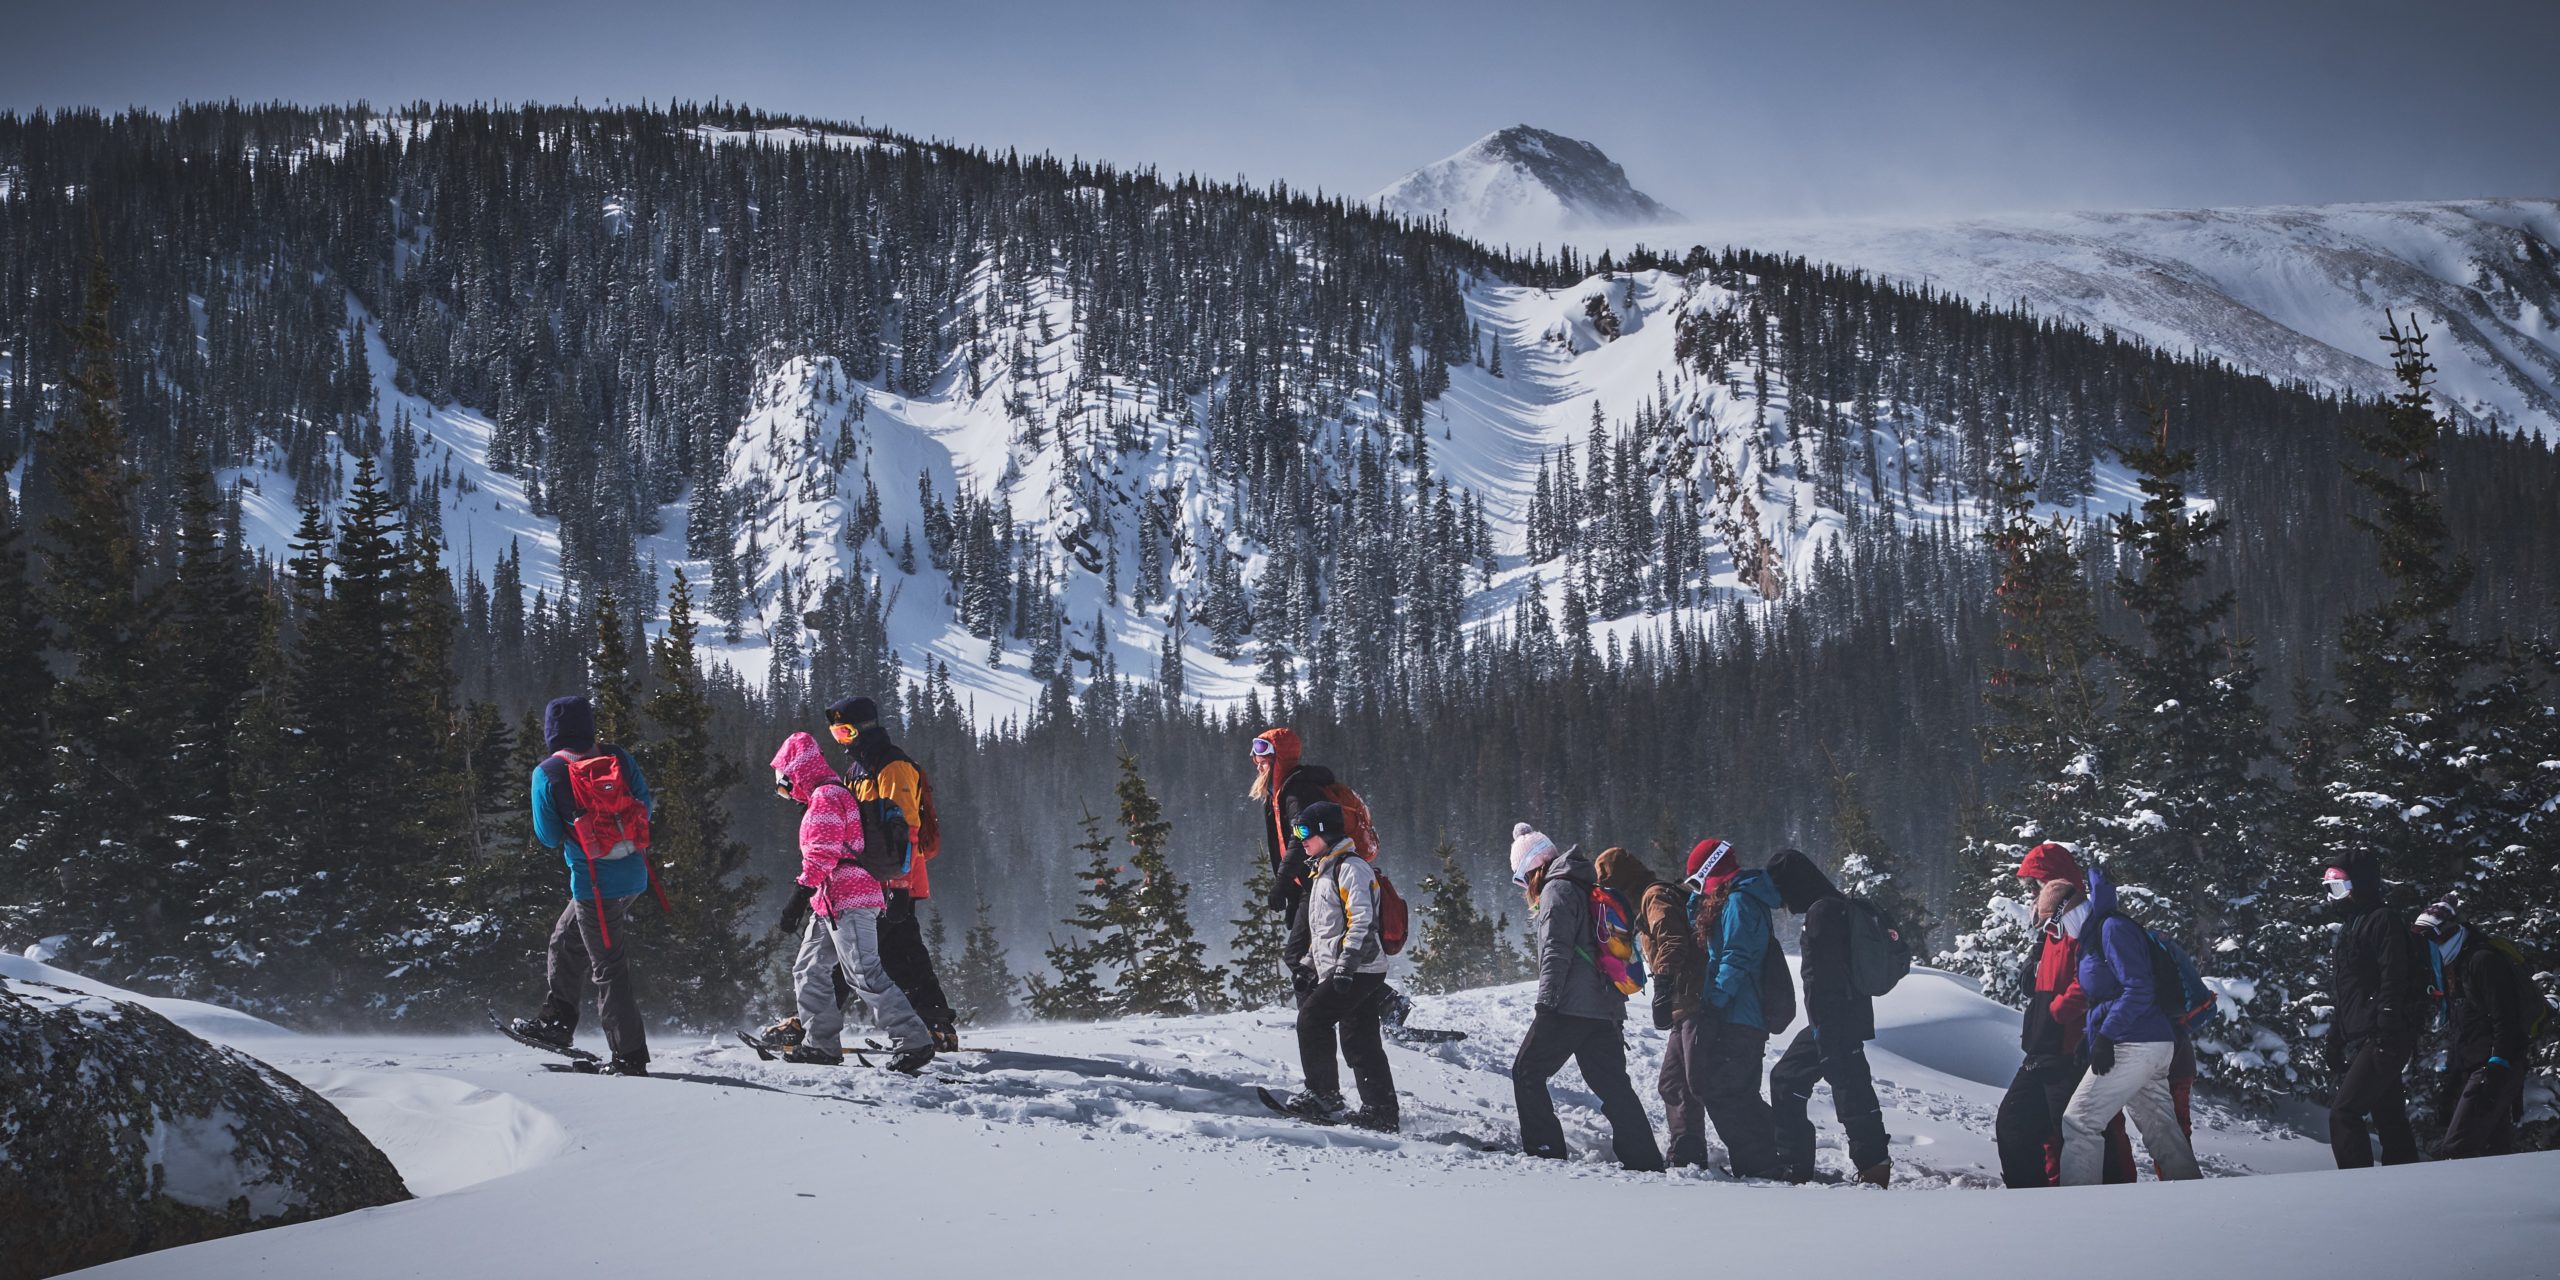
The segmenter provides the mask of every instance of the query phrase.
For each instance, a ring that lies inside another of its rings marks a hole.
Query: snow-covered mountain
[[[1678,220],[1681,215],[1633,186],[1622,168],[1595,145],[1523,124],[1488,134],[1461,151],[1412,172],[1374,195],[1373,201],[1384,210],[1420,219],[1447,217],[1451,229],[1492,242],[1553,241],[1570,232],[1657,225]]]
[[[1872,221],[1715,223],[1654,230],[1637,236],[1584,233],[1572,238],[1586,247],[1728,245],[1836,263],[2000,307],[2015,306],[2095,330],[2110,329],[2171,351],[2211,356],[2261,375],[2363,395],[2383,394],[2390,385],[2386,345],[2378,339],[2385,311],[2415,312],[2430,334],[2440,396],[2474,422],[2560,438],[2560,199],[2493,200],[2009,215],[1939,223]]]
[[[735,1274],[757,1260],[850,1250],[875,1267],[959,1276],[1011,1274],[1031,1255],[1058,1277],[1303,1276],[1313,1246],[1275,1225],[1360,1204],[1384,1216],[1357,1241],[1364,1270],[1399,1276],[1543,1275],[1588,1263],[1595,1224],[1732,1221],[1708,1246],[1728,1270],[1997,1276],[2049,1274],[2051,1250],[2019,1242],[2095,1238],[2132,1221],[2177,1223],[2181,1239],[2211,1242],[2214,1275],[2409,1274],[2425,1269],[2534,1274],[2560,1245],[2560,1224],[2544,1208],[2560,1153],[2336,1173],[2324,1144],[2199,1100],[2195,1139],[2209,1179],[2021,1195],[1998,1190],[1994,1112],[2017,1063],[2016,1016],[1945,973],[1919,969],[1879,1003],[1872,1059],[1898,1174],[1893,1190],[1738,1183],[1717,1172],[1625,1173],[1607,1160],[1606,1122],[1572,1071],[1552,1085],[1574,1158],[1555,1163],[1487,1149],[1515,1137],[1509,1058],[1534,1012],[1531,984],[1420,998],[1414,1023],[1467,1030],[1466,1041],[1389,1050],[1406,1121],[1397,1136],[1313,1127],[1270,1115],[1252,1087],[1292,1087],[1297,1047],[1282,1011],[971,1029],[982,1049],[945,1057],[921,1080],[870,1070],[761,1063],[733,1043],[661,1032],[649,1080],[544,1072],[541,1055],[497,1038],[258,1034],[208,1029],[323,1093],[393,1159],[419,1200],[131,1258],[99,1274],[207,1278],[306,1274],[552,1276],[569,1260],[610,1260],[617,1273],[642,1278]],[[1696,1233],[1621,1229],[1612,1236],[1624,1267],[1651,1271],[1695,1262]],[[2157,1279],[2163,1255],[2143,1247],[2084,1252],[2075,1275]],[[1629,1073],[1650,1081],[1663,1038],[1640,1018],[1627,1024]],[[1828,1101],[1815,1095],[1821,1165],[1843,1168]],[[25,965],[0,977],[60,981],[59,971]],[[2440,1230],[2396,1229],[2414,1211]]]

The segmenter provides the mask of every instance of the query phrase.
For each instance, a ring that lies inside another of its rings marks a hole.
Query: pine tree
[[[1123,746],[1119,753],[1120,777],[1116,789],[1122,830],[1134,849],[1128,868],[1138,876],[1130,900],[1128,966],[1122,971],[1115,993],[1115,1011],[1124,1014],[1195,1014],[1224,1010],[1225,969],[1206,963],[1205,950],[1188,916],[1189,888],[1173,873],[1166,850],[1173,830],[1140,774],[1135,756]]]
[[[1413,987],[1427,993],[1458,991],[1495,984],[1506,977],[1502,943],[1494,920],[1479,909],[1453,841],[1442,839],[1433,851],[1440,870],[1423,881],[1426,918],[1413,956]]]
[[[666,631],[652,642],[652,675],[658,686],[645,705],[653,733],[638,754],[654,800],[650,858],[673,914],[665,920],[663,940],[651,944],[665,974],[651,987],[674,1017],[712,1026],[746,1008],[752,996],[749,986],[760,968],[741,923],[762,889],[762,880],[742,873],[749,850],[731,835],[724,798],[743,776],[738,766],[715,746],[712,714],[695,647],[698,631],[688,579],[680,566],[669,588]]]
[[[0,485],[0,703],[19,710],[0,719],[0,824],[18,832],[31,829],[48,785],[49,718],[53,678],[44,658],[48,630],[30,573],[16,510],[6,485]]]
[[[641,695],[632,668],[629,643],[631,633],[623,619],[614,593],[609,588],[599,592],[594,622],[596,639],[587,659],[588,691],[595,714],[598,742],[614,742],[629,749],[638,747],[641,727],[636,713]]]
[[[1229,985],[1236,1008],[1258,1009],[1274,1006],[1291,996],[1292,988],[1285,961],[1288,926],[1285,914],[1267,907],[1278,878],[1268,857],[1257,850],[1254,855],[1254,869],[1245,886],[1239,915],[1228,922],[1235,928],[1230,942]]]
[[[1131,945],[1136,936],[1129,928],[1137,886],[1120,878],[1126,869],[1111,858],[1112,840],[1104,831],[1103,819],[1088,812],[1082,821],[1085,838],[1074,847],[1088,855],[1079,891],[1083,899],[1063,923],[1075,933],[1064,944],[1053,939],[1044,956],[1057,976],[1054,980],[1035,973],[1026,978],[1026,997],[1035,1016],[1052,1020],[1093,1020],[1110,1015],[1115,1001],[1109,983],[1132,966]]]
[[[1009,967],[1006,952],[991,922],[987,900],[982,892],[977,899],[972,923],[964,936],[962,952],[950,968],[950,993],[964,1021],[976,1027],[1010,1022],[1014,1016],[1013,995],[1017,983]]]
[[[1839,855],[1835,871],[1838,887],[1848,896],[1872,908],[1910,941],[1918,954],[1929,954],[1925,943],[1937,925],[1926,905],[1925,894],[1912,878],[1877,827],[1857,775],[1841,768],[1825,749],[1833,793],[1832,835]]]

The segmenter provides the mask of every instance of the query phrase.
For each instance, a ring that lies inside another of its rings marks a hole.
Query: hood
[[[1302,744],[1294,731],[1284,727],[1275,727],[1257,735],[1258,739],[1271,742],[1274,746],[1272,779],[1275,786],[1285,781],[1297,767],[1302,755]]]
[[[2091,912],[2091,922],[2117,913],[2117,889],[2099,867],[2086,868],[2086,874]],[[2087,927],[2083,925],[2083,937],[2087,936]]]
[[[1612,847],[1600,853],[1594,864],[1598,883],[1628,896],[1631,900],[1638,897],[1648,888],[1657,882],[1657,878],[1646,865],[1622,847]]]
[[[876,776],[889,764],[899,758],[898,749],[884,728],[875,723],[862,729],[852,745],[851,754],[865,776]]]
[[[1788,910],[1798,915],[1804,914],[1816,902],[1826,897],[1839,896],[1840,892],[1811,858],[1800,850],[1785,848],[1772,857],[1765,870]]]
[[[2068,880],[2087,888],[2083,870],[2069,846],[2047,840],[2031,848],[2023,858],[2019,871],[2020,876],[2041,882],[2058,879]]]
[[[1732,879],[1729,895],[1747,895],[1760,901],[1765,907],[1774,908],[1783,905],[1779,891],[1764,868],[1753,868],[1742,871]]]
[[[1546,865],[1546,880],[1561,879],[1581,885],[1586,891],[1599,882],[1592,856],[1576,845],[1559,855]]]
[[[816,740],[806,732],[795,732],[784,741],[770,764],[776,776],[790,780],[792,798],[806,806],[820,787],[837,783],[839,779]]]
[[[2338,866],[2346,870],[2353,884],[2352,892],[2343,902],[2343,912],[2351,917],[2384,906],[2384,881],[2378,856],[2370,850],[2361,850],[2327,862],[2324,866]]]
[[[556,699],[546,705],[543,717],[543,733],[546,749],[552,751],[566,750],[582,754],[593,751],[596,741],[595,711],[587,698],[575,695]]]

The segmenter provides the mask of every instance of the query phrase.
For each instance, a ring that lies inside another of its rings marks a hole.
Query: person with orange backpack
[[[1292,828],[1301,855],[1312,865],[1305,902],[1312,990],[1299,1006],[1297,1030],[1305,1089],[1282,1108],[1291,1114],[1324,1123],[1339,1122],[1382,1132],[1397,1131],[1400,1110],[1382,1037],[1381,1017],[1388,953],[1382,917],[1380,881],[1350,834],[1342,807],[1320,800],[1299,810]],[[1338,1038],[1341,1057],[1350,1064],[1362,1101],[1358,1110],[1346,1112],[1335,1057]]]
[[[1377,848],[1366,805],[1325,766],[1301,763],[1302,742],[1291,729],[1276,726],[1253,738],[1250,749],[1256,775],[1249,796],[1257,803],[1274,885],[1264,906],[1285,918],[1288,930],[1283,956],[1294,995],[1301,1006],[1314,992],[1314,971],[1309,959],[1307,894],[1314,863],[1301,851],[1294,829],[1307,806],[1330,802],[1344,812],[1345,836],[1359,847],[1365,859],[1375,859]]]
[[[623,941],[614,924],[626,924],[641,892],[655,892],[662,911],[668,906],[646,857],[652,799],[639,764],[618,745],[597,742],[594,709],[583,695],[551,700],[544,711],[544,743],[552,753],[533,772],[530,788],[532,826],[539,842],[562,851],[571,879],[571,897],[551,931],[547,951],[545,1000],[535,1017],[514,1019],[506,1028],[518,1037],[565,1049],[573,1043],[582,989],[591,985],[610,1052],[607,1072],[645,1076],[649,1054]]]
[[[882,724],[877,704],[868,697],[847,697],[827,707],[830,733],[838,744],[850,747],[854,765],[846,771],[847,785],[860,804],[895,806],[902,821],[892,824],[908,840],[912,857],[907,871],[884,880],[885,903],[878,930],[882,961],[889,975],[924,1020],[938,1049],[957,1052],[956,1018],[936,974],[915,905],[930,898],[929,864],[940,853],[940,828],[930,783],[918,764],[893,741]]]
[[[1522,823],[1515,828],[1513,875],[1536,922],[1538,988],[1534,1016],[1510,1066],[1524,1154],[1562,1161],[1569,1153],[1547,1082],[1571,1059],[1600,1100],[1618,1162],[1626,1169],[1656,1173],[1666,1168],[1648,1116],[1627,1074],[1623,1027],[1627,997],[1642,986],[1642,964],[1633,950],[1633,900],[1653,878],[1622,848],[1603,852],[1598,866],[1577,847],[1558,855],[1551,840]]]

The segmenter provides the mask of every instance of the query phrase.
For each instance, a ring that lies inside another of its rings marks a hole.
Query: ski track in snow
[[[1715,1260],[1719,1268],[1836,1265],[1900,1275],[2044,1275],[2068,1241],[2075,1275],[2159,1277],[2156,1250],[2081,1248],[2132,1213],[2210,1251],[2209,1274],[2397,1274],[2454,1261],[2545,1275],[2560,1238],[2547,1191],[2560,1181],[2560,1153],[2314,1177],[2240,1177],[2329,1169],[2326,1146],[2204,1107],[2197,1114],[2208,1183],[1997,1195],[1991,1121],[2015,1059],[2015,1017],[1950,975],[1920,969],[1879,1006],[1879,1040],[1869,1048],[1894,1141],[1895,1189],[1737,1183],[1719,1173],[1627,1174],[1609,1161],[1598,1105],[1570,1067],[1551,1083],[1575,1157],[1554,1163],[1479,1148],[1515,1140],[1508,1060],[1533,1011],[1530,984],[1416,999],[1415,1024],[1459,1028],[1469,1040],[1389,1050],[1405,1114],[1400,1135],[1317,1127],[1273,1116],[1252,1096],[1256,1084],[1287,1091],[1298,1075],[1288,1011],[992,1027],[968,1034],[985,1048],[942,1057],[925,1077],[761,1061],[729,1039],[659,1034],[651,1080],[544,1072],[546,1056],[494,1037],[284,1036],[253,1022],[177,1012],[322,1090],[393,1157],[421,1200],[129,1259],[87,1274],[193,1278],[278,1275],[547,1277],[601,1266],[631,1276],[697,1276],[861,1262],[951,1275],[1298,1276],[1356,1229],[1370,1269],[1393,1275],[1543,1275],[1587,1260],[1592,1232],[1616,1228],[1629,1265]],[[1660,1132],[1652,1083],[1663,1037],[1640,1020],[1628,1024],[1630,1069]],[[1813,1101],[1824,1168],[1848,1172],[1824,1090]],[[2414,1211],[2432,1224],[2424,1233],[2389,1229]],[[20,963],[9,977],[60,975]]]

